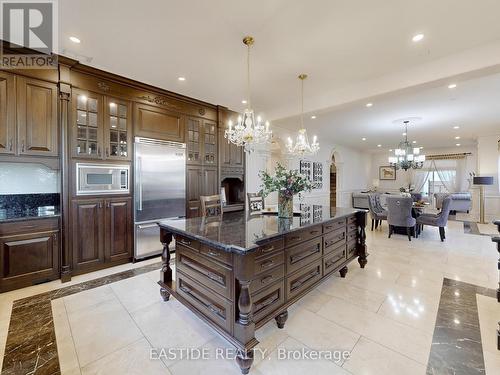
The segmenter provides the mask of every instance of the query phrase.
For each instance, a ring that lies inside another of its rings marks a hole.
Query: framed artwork
[[[323,185],[323,178],[322,180],[323,174],[323,166],[321,162],[314,162],[313,165],[313,181],[312,179],[313,185],[313,189],[322,189]]]
[[[301,159],[299,170],[301,174],[304,174],[311,182],[311,169],[312,169],[310,161],[302,160]]]
[[[396,180],[396,167],[390,166],[380,166],[379,169],[379,179],[382,180]]]

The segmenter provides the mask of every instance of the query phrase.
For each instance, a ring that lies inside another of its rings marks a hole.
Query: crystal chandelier
[[[301,126],[296,137],[295,144],[290,137],[288,139],[287,150],[289,154],[300,156],[316,154],[319,150],[319,144],[316,137],[314,135],[312,144],[310,144],[308,138],[306,130],[303,123],[304,105],[304,81],[307,77],[307,74],[302,74],[297,77],[301,80]]]
[[[239,146],[243,146],[246,152],[250,152],[253,151],[255,144],[265,143],[270,139],[272,132],[269,128],[269,122],[266,120],[265,125],[259,115],[255,121],[254,111],[251,107],[250,86],[250,49],[254,42],[253,37],[247,36],[243,39],[243,43],[247,46],[247,101],[248,107],[245,109],[243,114],[239,116],[237,122],[234,126],[231,120],[228,123],[228,128],[223,135],[229,140],[227,141]]]
[[[396,167],[396,169],[402,169],[406,171],[411,168],[416,169],[422,169],[425,159],[425,155],[420,155],[420,148],[416,147],[412,147],[408,140],[408,126],[409,120],[404,120],[405,128],[405,140],[399,143],[398,149],[395,149],[395,156],[389,157],[389,161],[390,165]]]

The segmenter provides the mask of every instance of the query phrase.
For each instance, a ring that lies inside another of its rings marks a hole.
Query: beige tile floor
[[[367,268],[362,270],[353,262],[346,278],[332,277],[291,308],[285,329],[279,330],[272,321],[256,332],[263,355],[258,351],[250,374],[361,374],[425,374],[443,277],[451,278],[496,289],[498,281],[496,265],[497,253],[489,237],[464,234],[462,222],[449,222],[446,242],[441,243],[436,228],[426,228],[421,237],[409,242],[406,237],[396,235],[388,240],[386,223],[381,230],[366,233],[370,256]],[[62,374],[240,374],[233,359],[214,359],[216,348],[231,348],[228,344],[174,299],[166,303],[161,301],[156,283],[158,271],[149,273],[53,301],[52,305]],[[500,305],[492,298],[477,296],[487,375],[500,373],[500,353],[496,349],[495,329],[500,318]],[[54,282],[0,295],[0,355],[4,349],[12,300],[67,285]],[[307,348],[351,351],[349,360],[305,360],[277,359],[280,348],[291,349]],[[168,359],[150,360],[150,348],[205,348],[211,355],[209,360]],[[73,278],[72,284],[145,264],[141,263]]]

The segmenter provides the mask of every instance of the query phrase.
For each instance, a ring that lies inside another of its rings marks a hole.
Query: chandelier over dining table
[[[313,141],[311,144],[309,141],[306,130],[304,126],[303,115],[304,117],[304,81],[308,76],[305,74],[301,74],[297,77],[301,80],[301,127],[298,131],[295,142],[290,137],[288,138],[287,149],[288,153],[292,155],[299,156],[313,155],[319,151],[319,144],[316,136],[313,137]]]
[[[413,147],[408,140],[408,128],[409,120],[402,121],[405,126],[405,130],[404,135],[405,137],[404,141],[400,142],[398,148],[395,149],[395,155],[388,158],[389,164],[397,169],[402,169],[406,171],[409,169],[420,169],[424,166],[425,156],[426,155],[420,154],[420,147]]]
[[[261,144],[269,141],[273,132],[269,128],[269,121],[264,122],[260,116],[255,117],[254,111],[251,106],[250,77],[250,50],[254,42],[254,38],[250,36],[245,36],[243,42],[247,47],[247,95],[246,100],[248,105],[243,114],[238,117],[237,122],[234,126],[231,120],[228,123],[228,127],[225,131],[224,136],[229,140],[227,141],[239,146],[243,146],[246,152],[251,152],[256,144]]]

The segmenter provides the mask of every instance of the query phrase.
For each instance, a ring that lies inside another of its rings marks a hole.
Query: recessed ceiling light
[[[424,34],[419,33],[421,34],[417,34],[412,37],[412,41],[415,42],[419,42],[424,39]]]
[[[377,147],[381,147],[383,145],[379,144],[378,143]]]
[[[362,141],[366,141],[366,138],[364,137],[363,136]]]
[[[367,103],[366,106],[367,107],[372,107],[373,105],[373,103],[369,102],[371,103]]]
[[[418,142],[415,140],[411,142],[414,144],[416,144]]]
[[[313,115],[312,114],[311,119],[316,119],[316,117],[317,116]]]
[[[389,152],[392,152],[394,150],[390,149],[389,148]]]
[[[461,127],[459,126],[453,126],[453,129],[458,129]]]
[[[457,143],[456,146],[461,146],[461,144],[459,143]]]
[[[405,136],[408,134],[405,132],[403,132],[402,135]]]
[[[448,87],[449,89],[453,89],[457,87],[457,84],[453,83],[454,84],[449,84]]]
[[[455,139],[458,140],[462,137],[459,136],[456,136]]]
[[[81,40],[78,38],[74,36],[70,36],[69,38],[72,42],[77,44],[81,43]]]
[[[425,147],[421,146],[418,148],[422,149]]]
[[[185,81],[187,79],[185,77],[181,76],[177,78],[179,79],[177,80],[181,81]]]
[[[247,104],[247,100],[242,100],[241,103],[243,104]]]

